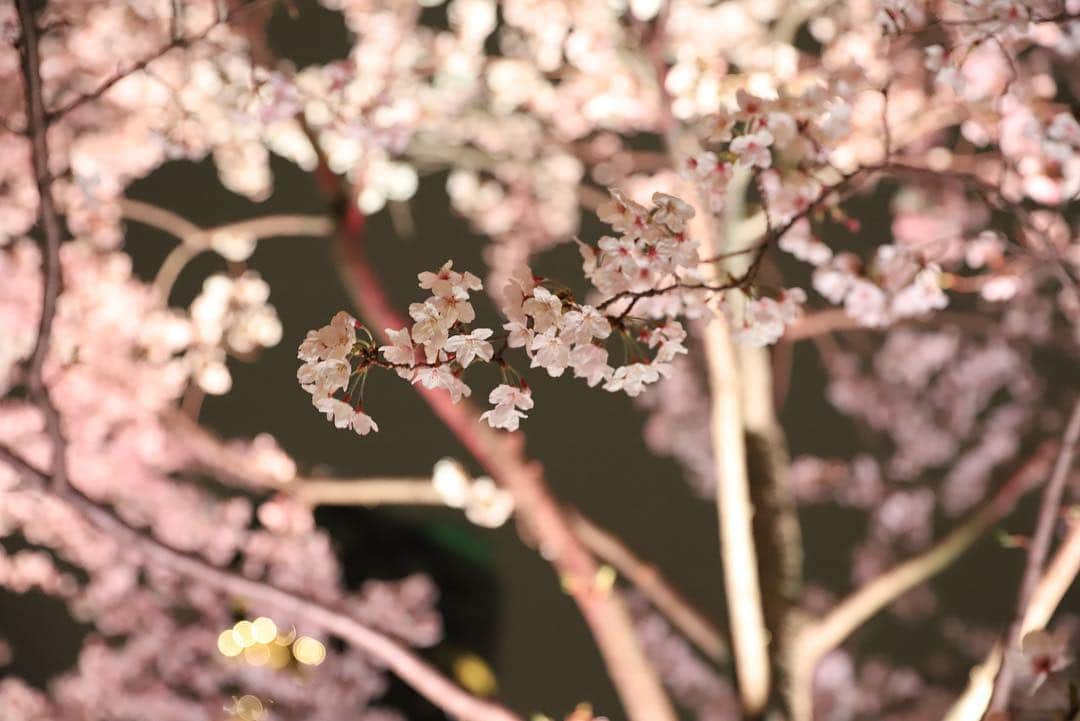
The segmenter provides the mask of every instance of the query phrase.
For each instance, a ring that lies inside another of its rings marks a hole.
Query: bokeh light
[[[301,636],[292,644],[292,653],[296,660],[302,664],[309,665],[318,665],[322,663],[326,655],[326,650],[324,645],[319,641],[307,636]]]

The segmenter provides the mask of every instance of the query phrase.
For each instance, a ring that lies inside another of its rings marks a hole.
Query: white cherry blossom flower
[[[594,387],[602,381],[607,381],[612,377],[613,369],[608,363],[608,350],[590,343],[576,346],[570,353],[569,360],[570,366],[574,371],[575,377],[583,378],[590,387]]]
[[[546,289],[538,286],[533,291],[532,297],[526,299],[522,305],[523,311],[533,319],[533,327],[536,332],[543,332],[552,327],[559,325],[562,315],[562,300]]]
[[[350,364],[342,360],[332,359],[324,361],[306,363],[298,369],[297,376],[302,388],[317,399],[332,395],[335,391],[346,387],[351,373]]]
[[[356,320],[346,312],[342,311],[334,315],[330,324],[315,331],[310,331],[299,348],[298,355],[300,359],[308,362],[327,359],[344,359],[356,342]]]
[[[377,423],[368,415],[358,409],[354,413],[350,424],[355,432],[362,436],[372,432],[377,432],[379,429]]]
[[[507,345],[511,348],[527,347],[531,342],[535,333],[522,322],[516,321],[511,321],[503,325],[504,329],[508,331]]]
[[[464,297],[468,298],[468,291],[478,291],[482,289],[482,281],[470,272],[460,273],[452,270],[453,261],[449,260],[436,272],[423,272],[418,275],[419,287],[423,289],[431,290],[434,296],[444,298],[451,298],[464,294]]]
[[[314,404],[317,410],[325,414],[328,420],[332,421],[336,428],[342,429],[347,428],[351,425],[355,411],[352,406],[341,400],[330,397],[320,398],[315,400]]]
[[[616,368],[611,379],[606,382],[604,388],[610,392],[623,391],[630,397],[635,397],[641,394],[647,385],[657,382],[663,376],[667,376],[670,372],[667,365],[659,363],[635,363]]]
[[[566,341],[577,344],[584,344],[589,343],[594,339],[603,339],[609,337],[611,330],[611,325],[607,318],[594,307],[584,304],[577,309],[569,311],[563,316],[559,333]]]
[[[549,328],[546,332],[535,334],[528,348],[532,353],[531,367],[544,367],[551,377],[557,377],[562,375],[569,363],[570,346],[562,339],[557,336],[556,328]]]
[[[520,420],[528,417],[522,411],[534,408],[531,393],[528,389],[505,384],[501,384],[491,391],[488,399],[495,407],[483,413],[480,419],[488,422],[491,427],[514,431],[518,429]]]
[[[754,167],[767,168],[771,166],[772,161],[770,147],[775,139],[769,130],[763,129],[762,130],[735,138],[730,145],[731,151],[736,154],[739,163],[752,168]]]
[[[424,303],[412,303],[409,308],[409,313],[415,322],[411,333],[413,341],[423,345],[428,363],[433,363],[445,344],[449,336],[448,330],[451,324],[444,315],[441,309],[429,301]]]
[[[644,229],[647,210],[639,204],[625,197],[619,190],[610,189],[611,199],[601,204],[597,210],[597,216],[605,223],[613,227],[617,232],[626,233],[639,231]]]
[[[389,329],[384,330],[391,343],[378,347],[386,361],[393,364],[413,366],[415,362],[415,349],[409,332],[406,328],[396,329]]]
[[[694,208],[680,198],[658,192],[652,196],[652,201],[656,208],[653,214],[653,221],[662,224],[672,233],[680,233],[686,230],[688,222],[695,214]]]
[[[468,367],[477,357],[484,361],[491,361],[494,353],[493,346],[486,340],[494,333],[490,328],[479,328],[467,334],[451,336],[444,346],[447,352],[454,353],[456,360],[464,367]]]
[[[419,383],[427,389],[444,389],[448,390],[454,403],[460,402],[461,398],[471,396],[471,388],[456,377],[448,364],[444,363],[438,365],[418,367],[411,382],[415,384]]]

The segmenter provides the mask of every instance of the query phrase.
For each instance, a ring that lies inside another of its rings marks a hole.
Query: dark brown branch
[[[27,373],[27,379],[31,397],[44,415],[46,432],[51,441],[51,466],[55,485],[62,486],[66,484],[66,468],[64,460],[64,439],[59,415],[49,396],[44,380],[44,367],[49,351],[53,325],[61,284],[60,247],[63,239],[60,221],[53,197],[47,138],[48,123],[44,104],[43,87],[40,71],[41,61],[35,17],[30,0],[18,0],[18,12],[22,33],[22,73],[27,111],[28,135],[31,142],[31,157],[39,199],[39,211],[38,222],[44,234],[43,273],[43,290],[37,334]]]

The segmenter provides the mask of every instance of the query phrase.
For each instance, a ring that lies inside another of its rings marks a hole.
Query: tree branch
[[[474,697],[444,677],[434,668],[394,639],[358,622],[342,612],[271,585],[214,566],[198,557],[180,552],[129,526],[108,509],[95,503],[68,485],[50,491],[83,517],[99,531],[139,554],[147,564],[193,579],[231,595],[270,605],[342,638],[376,659],[433,704],[451,716],[472,721],[522,721],[519,717],[500,705]],[[8,448],[0,445],[0,459],[37,484],[45,486],[50,476],[26,462]]]
[[[570,521],[576,535],[591,552],[608,563],[636,587],[655,609],[704,654],[717,663],[726,661],[728,657],[727,645],[722,635],[712,622],[699,612],[662,574],[659,569],[640,558],[618,538],[575,511],[570,511]]]
[[[1009,478],[991,499],[964,522],[927,550],[870,581],[838,604],[822,618],[808,623],[801,632],[792,650],[790,690],[793,721],[808,721],[811,717],[813,675],[820,659],[839,646],[848,636],[898,597],[947,568],[969,549],[985,532],[1009,513],[1019,499],[1049,471],[1051,459],[1057,447],[1057,442],[1047,441]]]
[[[37,337],[28,370],[31,389],[36,395],[47,397],[42,379],[43,369],[50,345],[52,326],[61,284],[59,254],[62,241],[62,229],[52,192],[52,174],[50,169],[47,139],[48,122],[44,104],[43,87],[40,72],[41,60],[34,14],[30,0],[18,0],[18,11],[22,32],[22,73],[32,160],[39,205],[38,223],[45,235],[43,296]]]
[[[51,441],[51,466],[55,485],[62,486],[66,484],[65,445],[60,417],[49,395],[44,379],[44,367],[48,356],[61,285],[60,248],[63,240],[61,224],[52,193],[52,182],[47,139],[48,125],[40,71],[41,61],[35,17],[31,0],[18,0],[17,9],[22,32],[22,73],[32,160],[39,200],[38,222],[45,235],[43,258],[43,292],[36,340],[27,372],[27,379],[31,398],[44,415],[46,433]]]
[[[430,480],[425,478],[347,479],[329,479],[311,478],[297,480],[284,488],[286,492],[310,506],[350,506],[375,507],[384,505],[445,506],[445,502]]]
[[[1045,628],[1060,603],[1080,572],[1080,509],[1073,509],[1071,529],[1054,556],[1036,587],[1027,606],[1022,626],[1021,637],[1029,632]],[[946,714],[943,721],[979,721],[986,712],[1002,660],[1001,644],[997,643],[984,662],[972,670],[968,686]]]
[[[1069,473],[1073,464],[1077,444],[1080,440],[1080,397],[1075,403],[1063,437],[1061,448],[1052,474],[1043,494],[1034,534],[1028,546],[1027,559],[1018,595],[1015,619],[1011,625],[1005,641],[1005,652],[1001,668],[995,681],[990,704],[990,711],[1003,711],[1008,705],[1015,671],[1012,650],[1019,647],[1028,605],[1038,584],[1051,543],[1054,529],[1058,520],[1062,499]]]
[[[706,324],[705,335],[710,390],[712,399],[711,436],[717,475],[717,491],[716,500],[720,531],[720,542],[733,653],[741,700],[745,711],[753,717],[764,709],[770,695],[771,673],[768,631],[765,624],[753,527],[754,510],[750,495],[736,354],[727,321],[722,315],[716,315]]]
[[[327,237],[334,232],[334,222],[326,216],[294,214],[271,215],[228,223],[208,228],[202,228],[176,213],[145,202],[123,198],[118,203],[125,218],[165,232],[188,244],[203,248],[207,247],[210,238],[217,233],[250,235],[258,239],[295,236],[308,237]]]

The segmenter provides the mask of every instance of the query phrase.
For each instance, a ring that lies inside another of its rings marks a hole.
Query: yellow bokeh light
[[[234,706],[231,710],[235,717],[244,721],[259,721],[265,713],[265,709],[262,703],[256,696],[250,695],[245,695],[235,700]]]
[[[494,673],[486,662],[475,654],[465,654],[456,658],[453,664],[453,672],[459,683],[474,694],[480,696],[490,696],[497,692],[498,685]]]
[[[318,665],[322,663],[326,655],[326,650],[324,645],[317,640],[306,636],[301,636],[292,644],[292,655],[301,663],[307,665]]]
[[[277,636],[277,627],[273,620],[264,616],[255,619],[252,623],[252,631],[255,641],[261,644],[267,644],[273,642]]]
[[[260,666],[267,665],[271,659],[271,655],[268,647],[263,644],[256,644],[246,648],[243,652],[245,661],[250,664],[256,666]]]
[[[247,648],[255,643],[253,625],[250,621],[242,620],[234,625],[233,630],[233,634],[238,645],[242,648]]]
[[[594,580],[594,586],[596,590],[604,592],[610,591],[614,586],[618,576],[617,572],[612,566],[604,564],[597,571]]]
[[[217,648],[222,655],[228,657],[236,657],[241,653],[243,649],[237,641],[234,633],[232,629],[227,629],[219,635],[217,643]]]

